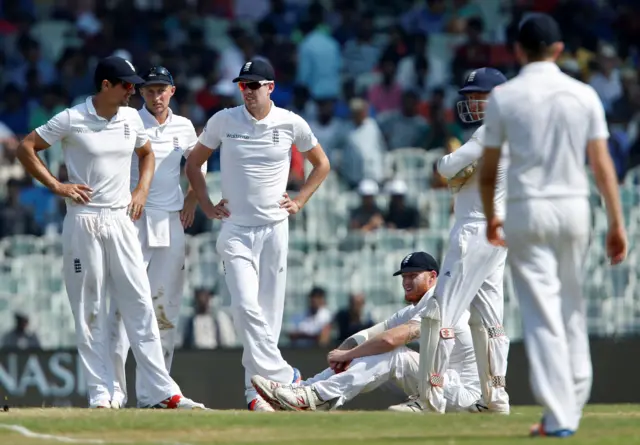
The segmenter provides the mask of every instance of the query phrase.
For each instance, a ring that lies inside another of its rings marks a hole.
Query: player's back
[[[496,103],[488,105],[487,116],[498,110],[504,124],[494,131],[502,131],[509,143],[509,168],[507,178],[507,201],[536,198],[587,196],[589,192],[588,181],[585,170],[586,148],[591,130],[595,106],[599,98],[592,88],[562,73],[556,65],[548,62],[537,62],[526,66],[519,75],[494,91],[492,99]]]

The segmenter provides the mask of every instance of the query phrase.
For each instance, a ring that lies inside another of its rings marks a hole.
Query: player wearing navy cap
[[[470,323],[483,398],[477,404],[486,407],[486,411],[504,414],[510,413],[509,399],[505,386],[509,340],[502,326],[503,314],[503,276],[507,252],[505,248],[493,246],[485,239],[486,221],[483,212],[475,169],[482,156],[482,142],[484,127],[480,126],[468,142],[457,150],[439,160],[437,167],[440,174],[448,179],[455,198],[454,211],[455,223],[451,231],[449,245],[442,267],[443,272],[436,287],[434,297],[423,314],[420,363],[421,369],[421,397],[426,409],[443,413],[446,406],[443,372],[447,369],[450,355],[455,341],[453,328],[465,311],[470,310]],[[492,68],[481,68],[470,72],[459,92],[466,98],[456,105],[462,122],[473,123],[483,121],[487,95],[507,80],[501,72]],[[501,208],[504,197],[504,165],[502,165],[496,195],[496,206]]]

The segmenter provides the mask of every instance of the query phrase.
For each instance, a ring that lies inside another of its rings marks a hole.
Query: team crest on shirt
[[[125,123],[124,126],[124,137],[125,139],[129,139],[130,137],[130,129],[129,125]]]
[[[179,139],[176,135],[174,138],[173,136],[173,146],[174,151],[178,151],[180,150],[180,146]]]
[[[274,145],[278,144],[279,142],[279,133],[277,129],[274,129],[272,135],[272,141]]]

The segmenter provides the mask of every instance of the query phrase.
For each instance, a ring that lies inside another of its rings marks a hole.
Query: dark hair
[[[526,56],[529,63],[543,60],[548,58],[552,56],[554,49],[553,44],[547,45],[541,42],[539,46],[535,48],[526,48],[521,45],[521,47]]]
[[[101,92],[102,88],[102,80],[106,80],[114,86],[116,86],[123,83],[123,81],[119,79],[106,79],[95,77],[94,78],[94,83],[95,89],[97,93]]]
[[[325,289],[321,287],[316,286],[312,288],[309,294],[309,297],[316,297],[314,296],[326,297],[326,293]]]

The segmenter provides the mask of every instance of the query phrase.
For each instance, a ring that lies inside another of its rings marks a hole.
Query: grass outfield
[[[529,426],[539,419],[540,408],[535,407],[515,407],[510,417],[466,414],[449,414],[444,416],[373,412],[340,411],[328,413],[254,413],[243,411],[157,411],[128,409],[120,411],[52,408],[40,409],[12,409],[8,412],[0,412],[0,443],[8,445],[24,445],[54,443],[148,444],[179,445],[216,444],[323,444],[362,443],[372,445],[396,443],[409,444],[506,444],[531,443],[532,439],[527,437]],[[586,411],[580,431],[576,436],[561,442],[580,444],[640,444],[640,405],[590,405]],[[3,425],[18,425],[27,429],[24,433],[5,429]],[[28,437],[30,433],[49,436]]]

